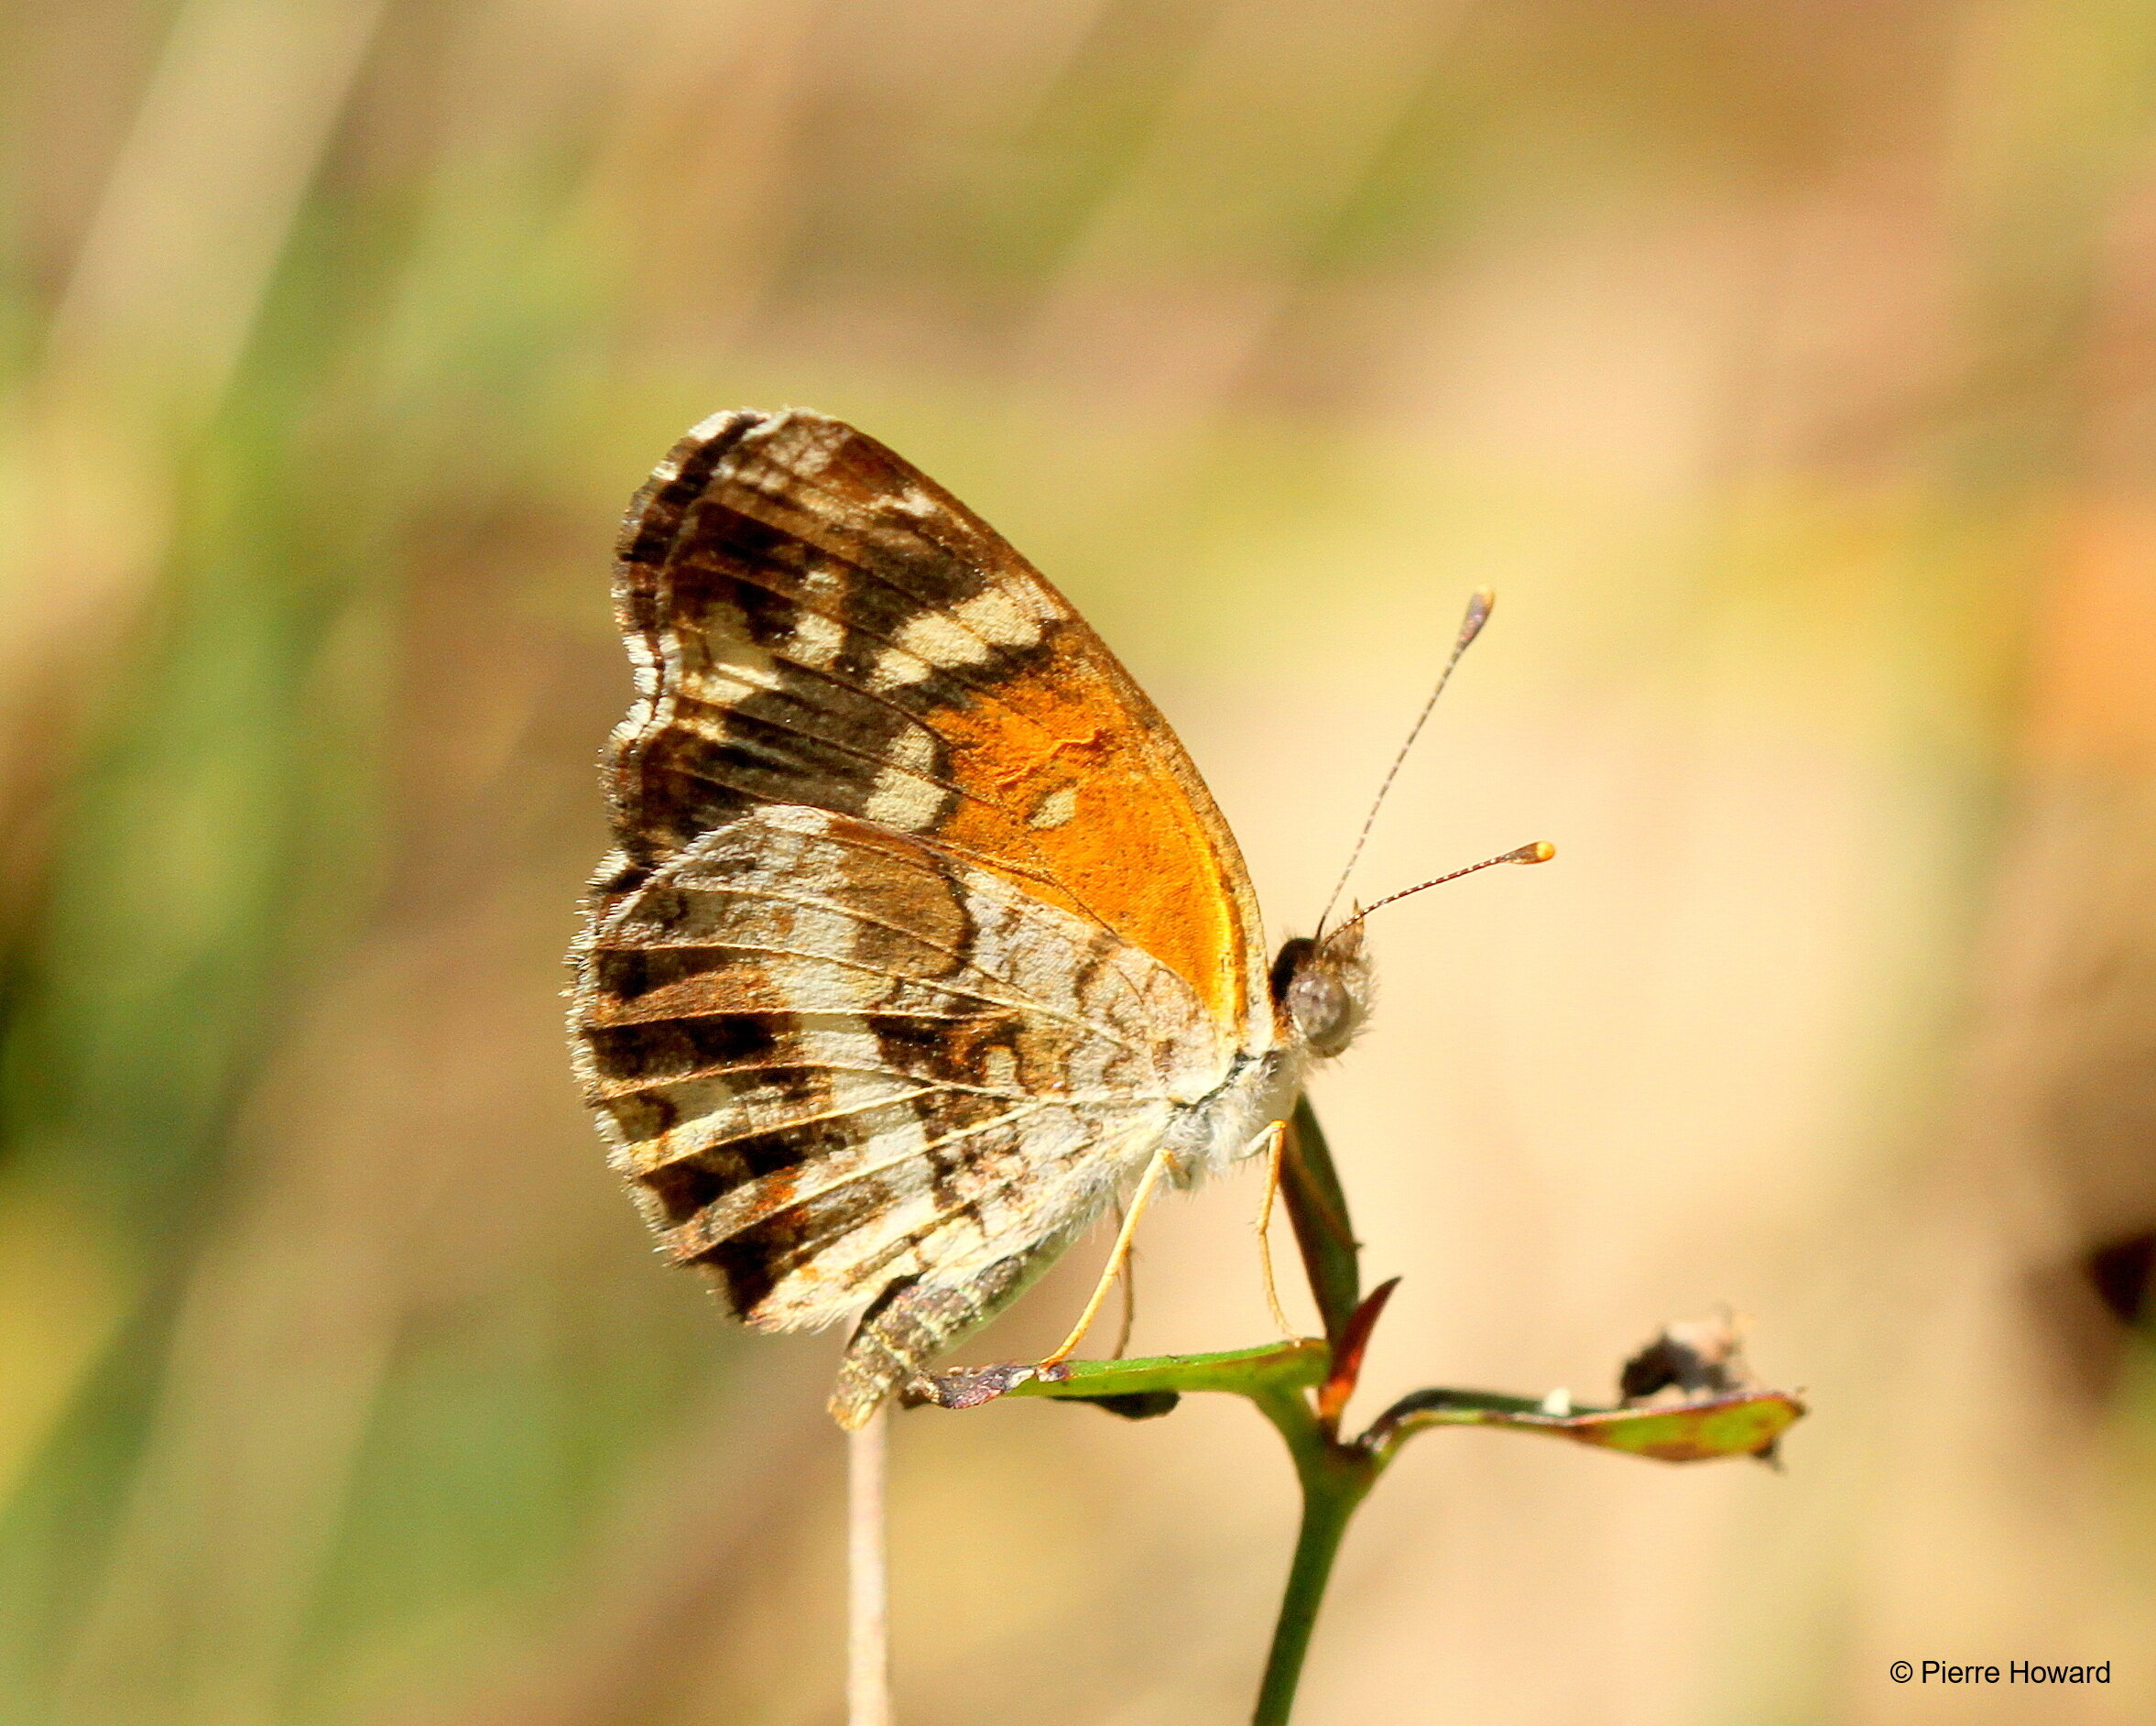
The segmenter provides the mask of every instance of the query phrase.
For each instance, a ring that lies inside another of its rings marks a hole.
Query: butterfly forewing
[[[1239,1037],[1266,1014],[1262,935],[1241,862],[1218,811],[1168,726],[1069,603],[969,509],[872,438],[813,414],[723,414],[691,434],[661,465],[625,523],[617,583],[618,607],[646,698],[616,734],[609,763],[617,823],[630,868],[648,868],[744,810],[764,803],[805,803],[935,839],[1064,908],[1097,919],[1184,977],[1212,1013]]]

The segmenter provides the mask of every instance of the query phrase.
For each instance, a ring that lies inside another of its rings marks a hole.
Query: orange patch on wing
[[[1216,1020],[1238,1026],[1245,1013],[1243,933],[1217,846],[1191,793],[1096,661],[1068,638],[1050,662],[1026,676],[997,682],[995,701],[936,715],[937,727],[953,742],[953,778],[996,806],[999,814],[962,801],[937,836],[967,848],[990,866],[1007,859],[1014,884],[1102,921],[1186,980]],[[1043,865],[1062,894],[1048,893],[1035,870]]]

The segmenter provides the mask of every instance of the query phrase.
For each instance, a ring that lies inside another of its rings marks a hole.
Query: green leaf
[[[1075,1360],[1048,1369],[1021,1361],[953,1370],[920,1380],[902,1397],[907,1404],[964,1410],[1006,1395],[1097,1402],[1134,1419],[1169,1413],[1174,1397],[1186,1393],[1216,1392],[1242,1394],[1260,1401],[1312,1388],[1325,1380],[1332,1354],[1323,1341],[1302,1338],[1222,1352],[1112,1360]]]
[[[1256,1396],[1270,1392],[1306,1390],[1322,1382],[1329,1368],[1330,1351],[1322,1341],[1303,1338],[1223,1352],[1119,1360],[1083,1360],[1068,1362],[1062,1378],[1036,1377],[1010,1386],[1008,1395],[1078,1399],[1175,1392],[1180,1393],[1221,1392]]]
[[[1739,1456],[1771,1457],[1780,1436],[1808,1411],[1795,1396],[1774,1391],[1733,1392],[1682,1403],[1633,1407],[1580,1409],[1561,1415],[1530,1399],[1450,1390],[1424,1390],[1401,1398],[1373,1425],[1362,1442],[1376,1455],[1388,1459],[1411,1434],[1439,1426],[1487,1426],[1543,1434],[1672,1463]]]
[[[1281,1196],[1291,1221],[1305,1271],[1330,1341],[1336,1345],[1345,1333],[1360,1302],[1359,1244],[1355,1238],[1346,1200],[1323,1136],[1307,1097],[1300,1097],[1284,1142],[1281,1168]]]

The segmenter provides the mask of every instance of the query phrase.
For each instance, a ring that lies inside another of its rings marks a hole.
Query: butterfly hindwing
[[[586,1088],[670,1257],[710,1269],[744,1318],[768,1329],[829,1323],[899,1280],[925,1292],[887,1305],[853,1356],[852,1382],[884,1391],[925,1364],[928,1335],[944,1321],[968,1328],[1023,1285],[1012,1265],[1036,1270],[1134,1176],[1176,1112],[1225,1076],[1214,1026],[1184,981],[1128,943],[960,858],[870,824],[800,806],[771,806],[740,815],[696,841],[613,905],[581,947],[577,1017]]]

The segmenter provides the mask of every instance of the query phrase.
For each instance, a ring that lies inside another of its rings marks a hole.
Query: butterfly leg
[[[1279,1302],[1269,1237],[1269,1226],[1281,1178],[1286,1124],[1277,1120],[1269,1124],[1258,1137],[1266,1142],[1266,1174],[1263,1197],[1257,1226],[1260,1250],[1260,1266],[1265,1296],[1271,1317],[1285,1338],[1294,1338],[1297,1334]]]
[[[1107,1293],[1127,1261],[1136,1229],[1156,1185],[1168,1166],[1169,1152],[1164,1144],[1155,1150],[1145,1169],[1118,1232],[1107,1263],[1075,1326],[1057,1349],[1036,1364],[1042,1367],[1057,1366],[1075,1352],[1104,1303]]]
[[[1116,1343],[1110,1359],[1120,1360],[1126,1356],[1135,1325],[1136,1308],[1135,1280],[1135,1249],[1125,1257],[1121,1276],[1122,1311]],[[1119,1230],[1124,1218],[1123,1207],[1118,1203],[1116,1211]]]

